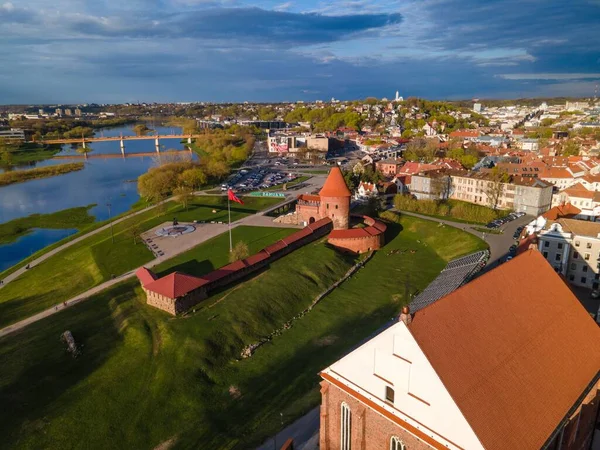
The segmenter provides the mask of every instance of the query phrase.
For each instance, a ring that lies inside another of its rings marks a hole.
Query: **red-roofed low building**
[[[530,250],[486,273],[412,315],[404,310],[399,321],[321,372],[320,449],[325,450],[448,450],[559,450],[590,449],[600,402],[600,330],[563,280],[537,250]]]
[[[479,131],[475,130],[455,130],[457,131],[452,131],[449,135],[450,140],[451,139],[461,139],[465,141],[475,141],[480,135]]]

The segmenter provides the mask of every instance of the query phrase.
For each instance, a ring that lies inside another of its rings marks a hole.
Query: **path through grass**
[[[144,297],[136,281],[125,282],[76,307],[68,309],[25,330],[0,340],[0,360],[6,362],[0,372],[0,436],[0,448],[73,448],[85,441],[86,448],[151,449],[165,440],[174,439],[176,448],[213,449],[250,449],[280,428],[280,412],[286,424],[319,403],[318,373],[397,314],[406,300],[404,280],[410,279],[410,290],[424,289],[448,260],[479,249],[486,245],[473,236],[451,227],[439,227],[436,223],[406,216],[388,227],[389,243],[362,269],[286,331],[261,348],[249,359],[237,360],[243,347],[276,329],[308,305],[315,296],[345,273],[355,260],[326,246],[323,241],[312,243],[274,263],[269,268],[244,282],[208,299],[187,317],[173,318],[144,304]],[[162,266],[161,271],[187,265],[199,273],[222,264],[217,250],[228,244],[225,234]],[[82,357],[73,361],[57,338],[64,329],[70,329],[78,343],[84,344]],[[392,249],[408,250],[391,254]]]
[[[176,217],[181,221],[203,220],[227,221],[227,205],[225,197],[196,197],[186,212],[176,203],[167,203],[165,212],[158,217],[155,210],[151,210],[114,225],[115,244],[112,243],[110,229],[104,230],[66,249],[37,265],[0,290],[0,327],[8,325],[62,302],[107,280],[113,275],[119,275],[137,267],[153,259],[152,253],[139,241],[135,244],[129,231],[135,223],[144,231]],[[256,198],[247,198],[244,205],[232,206],[231,219],[235,221],[280,201],[280,199]]]

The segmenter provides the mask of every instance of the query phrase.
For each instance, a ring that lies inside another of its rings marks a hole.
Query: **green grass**
[[[4,186],[16,183],[28,181],[35,179],[46,178],[81,170],[84,168],[84,163],[68,163],[42,167],[24,170],[18,170],[0,173],[0,186]]]
[[[152,260],[153,256],[146,246],[140,243],[135,244],[129,231],[134,224],[138,224],[142,230],[147,230],[176,217],[182,222],[196,220],[203,221],[227,221],[227,204],[226,197],[195,197],[186,211],[173,202],[167,203],[165,213],[157,217],[155,210],[150,210],[114,225],[115,244],[112,243],[110,229],[104,230],[77,243],[44,261],[5,286],[0,292],[0,327],[8,325],[55,305],[110,279],[112,275],[119,275]],[[231,220],[235,221],[280,201],[280,199],[258,198],[244,197],[244,205],[231,206]]]
[[[41,161],[49,159],[53,157],[62,150],[62,145],[44,145],[32,143],[23,143],[19,148],[10,154],[10,161],[11,165],[15,165]]]
[[[294,322],[292,327],[257,350],[250,359],[238,360],[242,348],[277,329],[307,306],[317,294],[342,276],[354,261],[317,241],[271,264],[268,269],[204,301],[191,315],[175,319],[144,304],[144,296],[136,281],[124,282],[86,302],[32,325],[26,330],[0,340],[0,400],[4,406],[0,411],[0,448],[74,448],[84,441],[89,448],[150,449],[172,438],[176,448],[251,449],[280,428],[280,412],[286,424],[319,403],[318,373],[395,316],[406,301],[404,283],[408,278],[411,291],[426,287],[448,260],[486,245],[472,235],[428,221],[405,216],[389,226],[387,236],[391,241],[361,270],[318,304],[309,314]],[[163,265],[161,271],[184,268],[201,273],[224,262],[223,248],[228,244],[224,234]],[[57,337],[68,328],[83,347],[83,354],[76,360],[70,357]],[[242,229],[237,237],[248,241],[256,248],[262,238],[253,239]],[[416,250],[403,253],[388,254],[391,249]]]
[[[10,243],[15,241],[21,237],[30,233],[33,228],[60,229],[83,229],[93,223],[95,218],[89,214],[89,210],[96,205],[92,204],[85,207],[79,207],[71,208],[48,214],[35,214],[22,218],[15,219],[5,223],[0,223],[0,245]]]

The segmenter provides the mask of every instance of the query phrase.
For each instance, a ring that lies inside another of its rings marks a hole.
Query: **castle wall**
[[[381,248],[383,244],[383,233],[381,234],[367,237],[351,238],[329,238],[328,243],[336,247],[336,248],[358,254],[374,250],[377,250]]]
[[[350,203],[350,197],[321,197],[321,201],[319,209],[319,215],[323,218],[328,217],[332,220],[334,229],[349,229]]]

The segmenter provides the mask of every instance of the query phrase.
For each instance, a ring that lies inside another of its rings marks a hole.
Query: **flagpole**
[[[230,254],[232,251],[232,241],[231,222],[231,216],[230,205],[229,192],[228,194],[228,207],[229,225],[229,232],[230,250]]]

